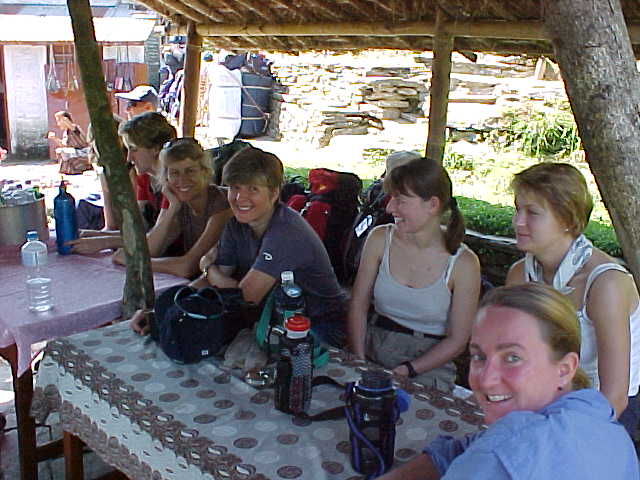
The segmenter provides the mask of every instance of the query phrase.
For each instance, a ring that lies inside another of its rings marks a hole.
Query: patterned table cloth
[[[169,360],[155,343],[132,332],[127,322],[49,342],[38,374],[33,413],[38,417],[51,407],[59,411],[63,429],[78,436],[107,462],[134,479],[307,479],[362,479],[351,467],[349,435],[345,419],[317,422],[293,418],[274,409],[272,389],[256,390],[209,359],[193,365],[180,365]],[[440,434],[464,435],[482,428],[482,417],[474,403],[413,383],[402,384],[411,396],[411,408],[402,415],[397,427],[395,464],[408,460],[420,452],[423,446]],[[344,352],[331,351],[330,363],[314,373],[328,375],[342,383],[357,380],[368,364],[350,359]],[[332,385],[314,387],[311,414],[340,405],[342,392]]]

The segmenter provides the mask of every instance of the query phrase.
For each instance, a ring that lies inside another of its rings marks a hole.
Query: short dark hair
[[[246,147],[233,155],[223,169],[222,182],[226,185],[244,185],[255,184],[267,186],[271,191],[279,191],[283,183],[283,167],[282,163],[278,157],[272,153],[253,147]]]

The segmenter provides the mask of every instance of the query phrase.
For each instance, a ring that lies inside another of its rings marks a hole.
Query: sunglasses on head
[[[188,143],[192,143],[199,144],[199,142],[193,137],[179,137],[181,138],[176,138],[168,141],[164,143],[162,147],[163,149],[167,149],[173,147],[174,145]]]

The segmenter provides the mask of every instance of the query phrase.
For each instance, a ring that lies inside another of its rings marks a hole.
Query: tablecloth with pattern
[[[51,408],[58,408],[63,429],[78,436],[105,460],[131,478],[184,480],[189,479],[364,479],[351,468],[349,434],[345,419],[316,422],[295,418],[274,409],[273,389],[255,390],[211,358],[189,366],[177,364],[168,359],[157,345],[147,337],[139,337],[125,323],[118,324],[49,342],[37,378],[37,399],[32,409],[35,414]],[[411,396],[411,408],[402,415],[397,426],[395,464],[405,461],[419,453],[425,444],[441,434],[462,435],[482,429],[483,418],[474,402],[460,399],[418,384],[404,382],[402,386]],[[314,373],[328,375],[342,383],[359,379],[363,370],[372,367],[361,361],[352,359],[344,352],[331,350],[329,363]],[[344,404],[344,393],[334,386],[324,385],[314,388],[310,414]]]

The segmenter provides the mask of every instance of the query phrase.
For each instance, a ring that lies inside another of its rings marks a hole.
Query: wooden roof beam
[[[196,11],[191,8],[185,6],[183,2],[176,0],[156,0],[156,2],[160,4],[169,9],[181,14],[188,19],[193,21],[199,24],[202,23],[208,22],[211,20],[200,13]],[[185,28],[186,31],[186,25]]]
[[[203,36],[334,36],[431,36],[435,35],[435,22],[420,21],[391,24],[382,22],[369,23],[365,22],[339,23],[325,22],[302,24],[287,23],[279,24],[220,24],[211,22],[197,26],[198,33]],[[514,23],[500,22],[448,22],[445,26],[446,31],[451,35],[458,37],[482,37],[527,40],[547,40],[541,24],[537,22],[518,22]]]
[[[224,21],[224,17],[218,14],[217,10],[199,0],[182,0],[183,4],[201,14],[212,20],[217,21]]]
[[[367,22],[339,23],[325,22],[302,24],[285,23],[279,24],[255,24],[251,25],[237,24],[224,24],[211,22],[197,25],[198,33],[203,36],[252,36],[256,37],[269,36],[373,36],[381,37],[390,36],[435,36],[435,22],[419,21],[391,24],[380,22]],[[477,21],[475,22],[447,22],[443,29],[450,35],[460,38],[468,37],[516,40],[548,41],[549,39],[539,22],[511,22]],[[640,24],[628,26],[631,42],[635,44],[640,43]]]
[[[167,19],[172,18],[175,14],[174,12],[158,2],[157,0],[137,0],[137,2],[146,7],[154,11]]]

